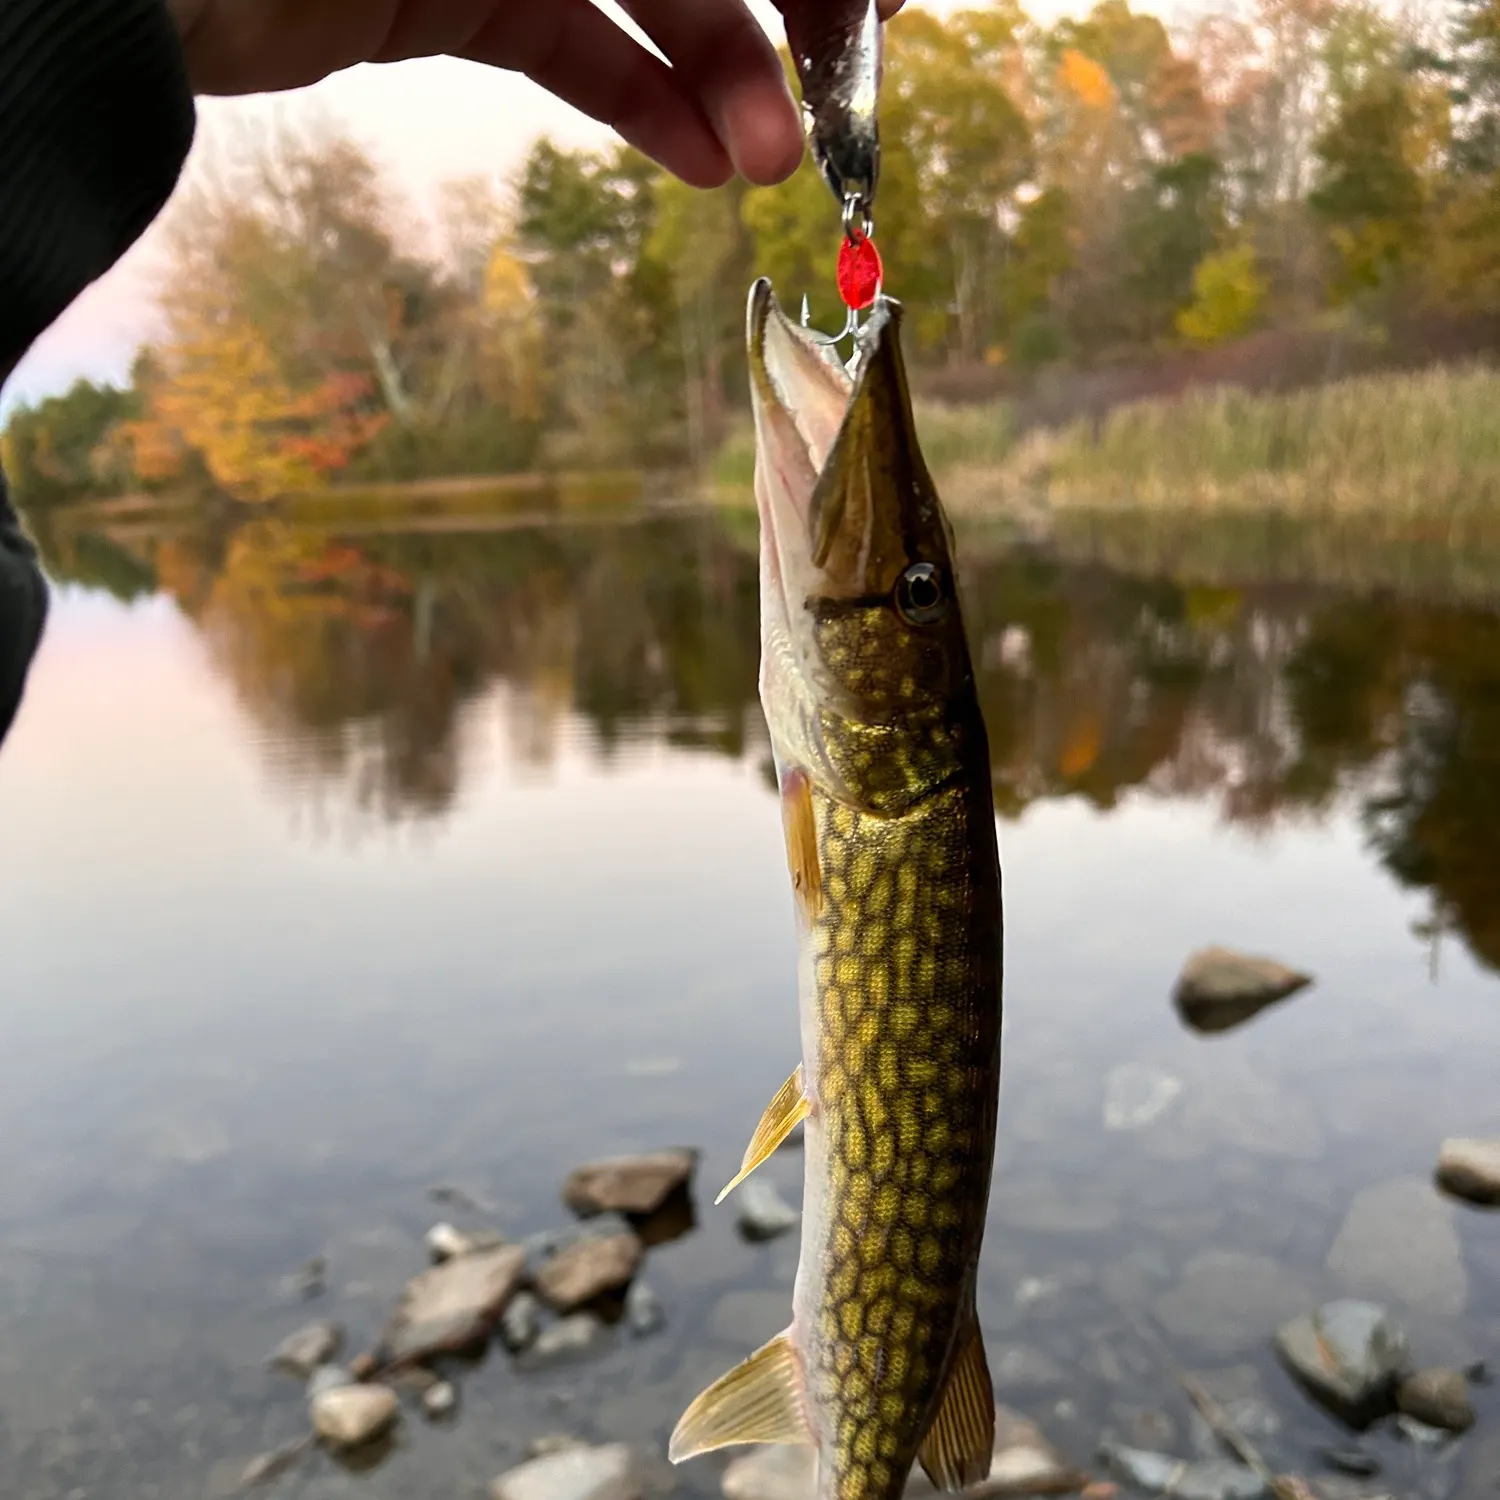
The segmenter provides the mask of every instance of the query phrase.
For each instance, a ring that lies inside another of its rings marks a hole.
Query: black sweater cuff
[[[118,262],[160,210],[175,186],[192,140],[196,116],[182,46],[163,0],[0,0],[0,381],[8,375],[37,338],[84,289]],[[31,547],[22,538],[0,482],[0,739],[8,729],[46,614],[46,595]]]

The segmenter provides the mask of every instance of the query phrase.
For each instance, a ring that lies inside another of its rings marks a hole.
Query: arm
[[[8,377],[37,337],[85,287],[109,270],[139,237],[174,188],[193,135],[195,115],[181,44],[162,0],[0,0],[0,384]],[[0,479],[0,740],[9,728],[45,621],[47,596],[33,550],[22,534]]]

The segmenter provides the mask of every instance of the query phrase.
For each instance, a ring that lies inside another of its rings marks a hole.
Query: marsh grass
[[[919,401],[914,404],[919,437],[929,467],[936,477],[959,471],[997,473],[1015,440],[1011,407],[1003,403],[963,407]],[[711,486],[724,497],[733,498],[752,489],[754,473],[754,431],[748,417],[735,422],[717,453],[709,474]]]
[[[1051,509],[1086,508],[1223,510],[1270,509],[1291,515],[1376,513],[1392,522],[1423,524],[1465,515],[1500,515],[1500,372],[1481,364],[1410,373],[1364,376],[1284,395],[1253,395],[1231,388],[1204,389],[1172,401],[1150,400],[1119,407],[1096,424],[1081,421],[1053,431],[1033,431],[1016,446],[1005,466],[1004,490],[1037,493]]]

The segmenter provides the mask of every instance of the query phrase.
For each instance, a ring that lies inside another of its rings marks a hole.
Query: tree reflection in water
[[[169,595],[208,642],[214,661],[256,723],[275,782],[296,796],[342,800],[368,825],[436,818],[449,813],[479,758],[471,738],[501,726],[513,760],[544,771],[567,738],[606,758],[648,741],[764,761],[767,743],[757,701],[758,603],[752,531],[709,514],[455,521],[342,531],[261,518],[222,533],[142,527],[43,535],[52,576],[132,598],[154,590]],[[1480,602],[1464,608],[1351,587],[1344,555],[1337,588],[1301,583],[1179,581],[979,542],[965,549],[965,596],[983,705],[990,725],[997,809],[1013,820],[1037,800],[1076,797],[1107,810],[1128,794],[1214,801],[1227,822],[1259,831],[1353,806],[1376,854],[1397,882],[1431,893],[1433,915],[1418,935],[1455,931],[1489,967],[1500,969],[1500,614]]]

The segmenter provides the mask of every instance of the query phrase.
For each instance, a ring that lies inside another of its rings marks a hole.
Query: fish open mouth
[[[881,294],[857,336],[852,376],[828,344],[786,317],[765,277],[751,288],[747,317],[747,342],[757,434],[756,494],[761,523],[774,555],[767,558],[789,594],[795,586],[831,598],[855,599],[887,594],[917,549],[919,536],[938,521],[932,485],[918,446],[908,384],[900,347],[901,304]]]

